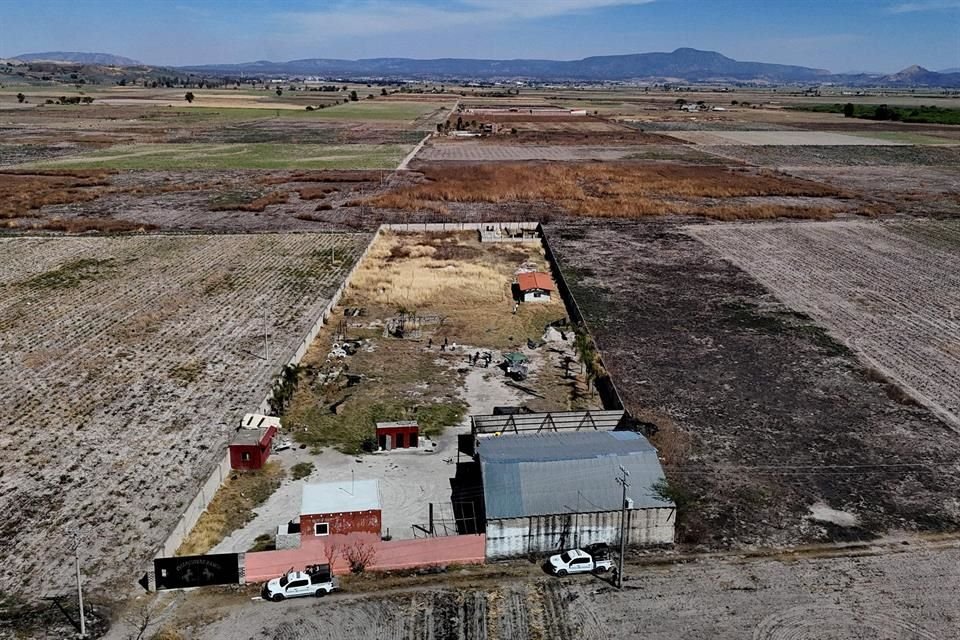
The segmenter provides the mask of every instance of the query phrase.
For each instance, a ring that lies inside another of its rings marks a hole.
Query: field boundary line
[[[428,133],[413,149],[401,162],[394,171],[407,171],[409,162],[410,163],[432,136],[432,133]]]

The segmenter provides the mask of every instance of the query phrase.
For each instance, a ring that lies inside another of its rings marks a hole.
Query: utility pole
[[[622,465],[618,467],[623,475],[615,480],[622,486],[621,520],[620,527],[620,548],[617,578],[617,588],[622,589],[623,584],[624,562],[627,530],[626,532],[627,516],[627,489],[630,485],[628,481],[629,473]]]
[[[70,534],[74,544],[75,556],[75,562],[77,586],[79,614],[80,630],[81,638],[87,638],[86,630],[81,578],[80,559],[79,553],[80,545],[80,541],[75,531]]]

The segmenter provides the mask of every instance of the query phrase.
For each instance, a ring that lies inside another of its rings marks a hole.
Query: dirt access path
[[[873,546],[826,549],[807,554],[786,552],[773,557],[715,556],[678,564],[632,564],[622,593],[596,578],[581,576],[558,579],[545,577],[534,565],[492,565],[430,578],[387,578],[376,583],[384,590],[403,582],[420,585],[405,590],[360,594],[355,589],[323,600],[306,599],[279,604],[250,600],[245,596],[199,591],[175,596],[179,601],[162,621],[183,633],[185,638],[209,640],[255,638],[310,640],[368,638],[438,639],[443,638],[512,640],[594,638],[702,639],[805,640],[819,639],[924,640],[957,637],[960,606],[953,596],[960,584],[960,543],[956,540],[926,541],[916,539]]]

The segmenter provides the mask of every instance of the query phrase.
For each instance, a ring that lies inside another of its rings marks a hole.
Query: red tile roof
[[[518,274],[517,279],[519,289],[521,292],[540,289],[540,290],[555,291],[555,286],[550,275],[543,272],[530,272]]]

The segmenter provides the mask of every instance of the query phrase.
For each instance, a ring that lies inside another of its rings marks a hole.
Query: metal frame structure
[[[593,410],[569,412],[554,412],[504,415],[483,415],[471,416],[471,433],[476,438],[483,436],[493,436],[509,433],[513,434],[570,431],[592,430],[603,431],[616,429],[625,416],[625,410]]]

